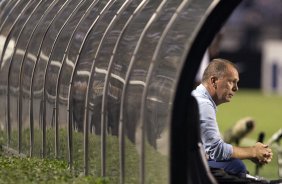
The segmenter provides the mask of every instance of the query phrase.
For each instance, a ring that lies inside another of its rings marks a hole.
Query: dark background
[[[263,56],[263,52],[262,48],[265,41],[270,40],[278,40],[282,41],[282,1],[272,0],[248,0],[242,2],[236,9],[228,20],[220,32],[221,36],[219,43],[217,47],[218,51],[212,58],[217,57],[228,59],[237,64],[240,70],[240,77],[239,88],[250,88],[259,89],[261,86],[261,65]]]

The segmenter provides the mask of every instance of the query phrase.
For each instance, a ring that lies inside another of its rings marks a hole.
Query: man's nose
[[[239,89],[237,84],[235,84],[232,89],[234,90],[232,91],[238,91]]]

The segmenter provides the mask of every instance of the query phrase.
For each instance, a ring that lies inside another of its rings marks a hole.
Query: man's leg
[[[239,159],[229,159],[231,160],[223,161],[216,161],[210,160],[208,161],[208,165],[213,168],[219,168],[224,169],[224,171],[230,174],[237,175],[244,174],[248,173],[246,167],[243,162]]]

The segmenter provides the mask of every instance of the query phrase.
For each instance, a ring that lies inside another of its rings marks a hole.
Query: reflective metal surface
[[[180,73],[185,63],[195,61],[185,59],[200,28],[211,12],[221,2],[202,0],[93,0],[65,0],[35,1],[27,0],[9,1],[0,1],[0,123],[2,144],[30,156],[62,159],[68,162],[73,172],[77,174],[82,172],[97,177],[108,177],[111,183],[171,183],[171,146],[172,119],[173,106]]]

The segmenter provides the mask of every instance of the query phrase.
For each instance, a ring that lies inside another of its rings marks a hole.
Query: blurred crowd
[[[263,42],[267,39],[282,39],[282,23],[281,19],[282,15],[282,1],[272,0],[249,0],[247,1],[243,1],[239,6],[233,13],[227,22],[224,28],[226,33],[221,48],[223,48],[230,51],[234,50],[234,51],[242,49],[255,50],[260,50]]]
[[[240,88],[261,88],[261,64],[263,57],[263,46],[266,41],[271,40],[282,40],[282,23],[281,19],[282,15],[282,1],[272,0],[248,0],[242,2],[234,11],[222,29],[222,37],[219,46],[219,52],[217,57],[225,58],[235,62],[240,67]]]

